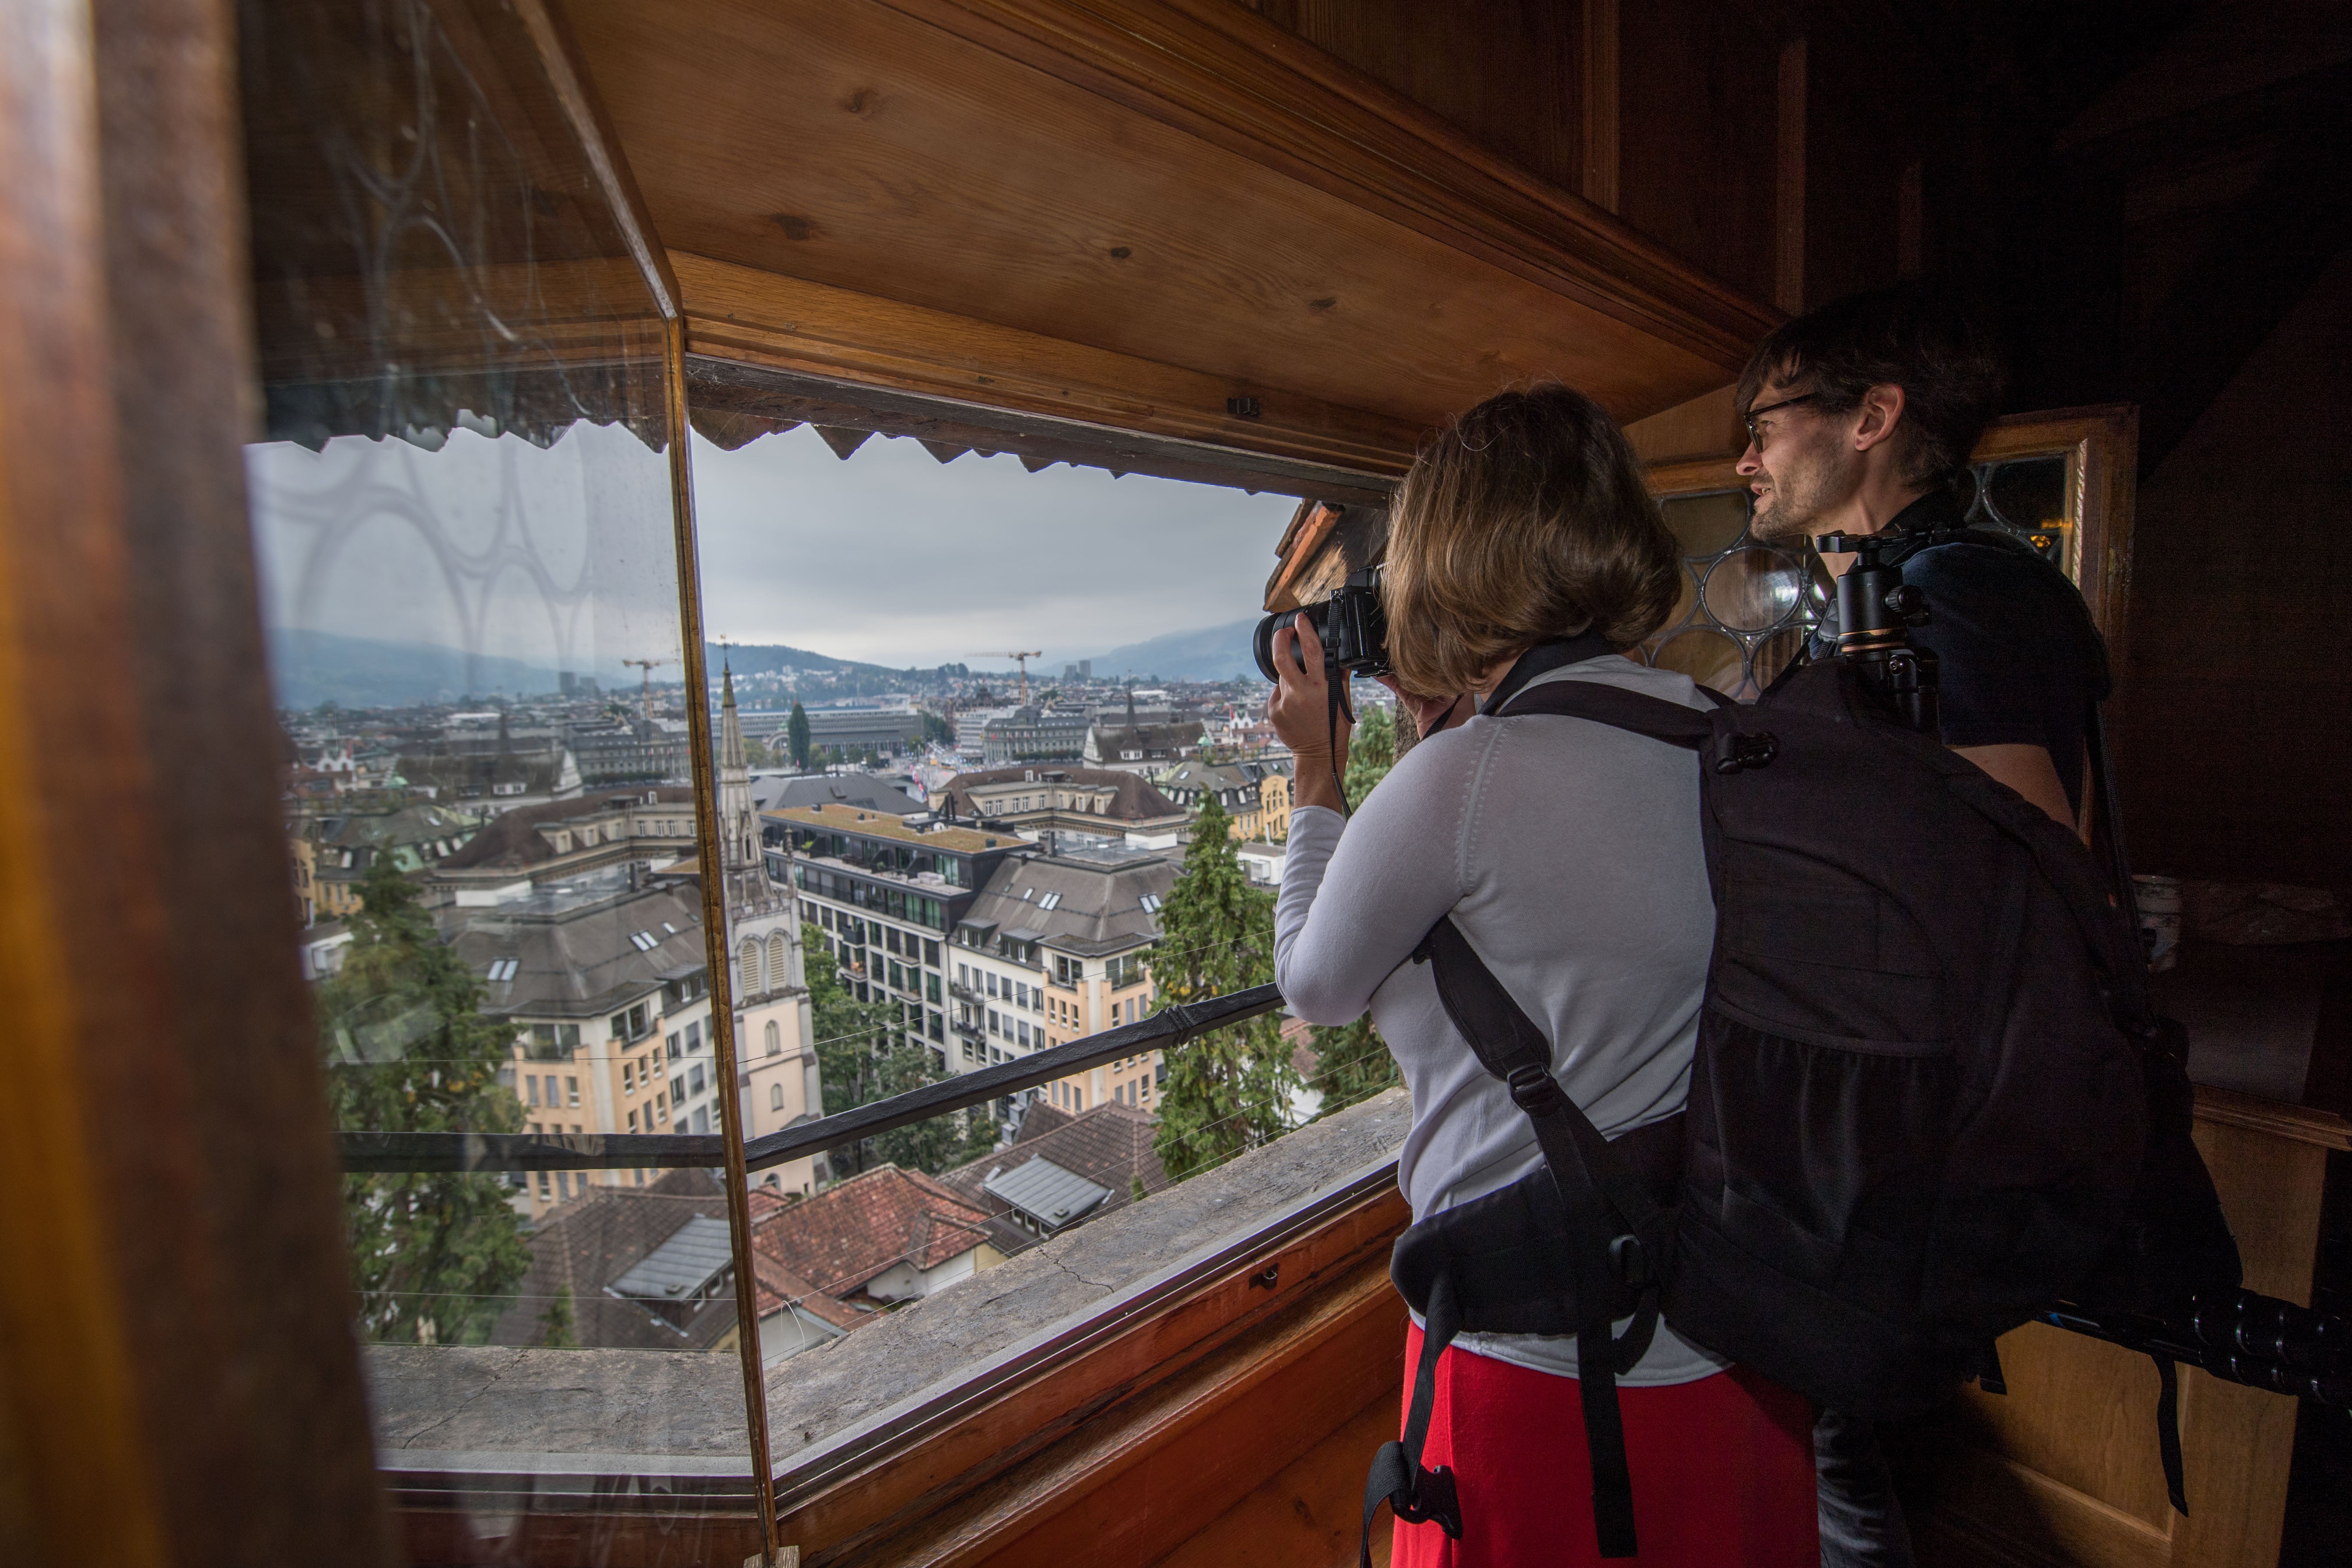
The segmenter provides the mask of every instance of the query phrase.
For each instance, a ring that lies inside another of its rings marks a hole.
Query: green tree
[[[1349,757],[1342,782],[1350,812],[1360,807],[1365,798],[1393,766],[1396,759],[1394,718],[1391,709],[1366,704],[1349,742]]]
[[[825,952],[822,931],[803,923],[803,952],[812,956],[807,976],[825,1113],[833,1115],[934,1082],[948,1076],[927,1045],[905,1033],[896,1003],[859,1001]],[[884,1161],[933,1173],[987,1152],[995,1143],[995,1122],[977,1111],[937,1117],[866,1140],[854,1150],[836,1150],[830,1158],[835,1168],[863,1169]]]
[[[803,771],[809,769],[811,758],[811,739],[809,720],[802,705],[795,698],[787,722],[786,731],[789,752],[795,766]]]
[[[1368,1014],[1349,1024],[1334,1027],[1317,1026],[1310,1031],[1318,1065],[1307,1083],[1323,1096],[1318,1116],[1327,1116],[1402,1082],[1400,1071]]]
[[[328,1058],[331,1109],[336,1127],[364,1131],[513,1132],[523,1123],[520,1103],[498,1075],[509,1059],[513,1026],[482,1016],[480,982],[438,938],[413,888],[388,856],[378,856],[366,870],[345,963],[318,992],[318,1012]],[[496,1176],[452,1171],[352,1174],[345,1177],[345,1217],[365,1338],[477,1343],[484,1339],[530,1265],[530,1253],[506,1184]]]
[[[1165,1169],[1179,1180],[1279,1136],[1292,1126],[1290,1095],[1300,1084],[1273,1016],[1217,1030],[1170,1051],[1155,1146]],[[1165,901],[1153,966],[1155,986],[1162,1002],[1189,1003],[1228,994],[1273,979],[1273,894],[1251,887],[1237,858],[1227,815],[1212,795],[1193,826],[1182,871]]]
[[[541,1344],[546,1348],[568,1349],[580,1347],[575,1331],[574,1298],[572,1287],[567,1283],[561,1288],[550,1305],[538,1320]]]

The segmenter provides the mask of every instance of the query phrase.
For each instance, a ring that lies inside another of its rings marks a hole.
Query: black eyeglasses
[[[1816,392],[1789,398],[1758,408],[1751,408],[1743,417],[1743,422],[1758,451],[1761,453],[1765,446],[1764,435],[1759,430],[1756,421],[1761,416],[1789,407],[1818,401],[1822,394]]]

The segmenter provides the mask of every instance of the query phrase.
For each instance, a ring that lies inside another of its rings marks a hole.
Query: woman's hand
[[[1345,771],[1351,724],[1345,710],[1334,714],[1320,642],[1311,624],[1301,617],[1275,634],[1272,648],[1278,679],[1267,712],[1276,734],[1293,752],[1295,805],[1312,805],[1345,812],[1336,778]]]

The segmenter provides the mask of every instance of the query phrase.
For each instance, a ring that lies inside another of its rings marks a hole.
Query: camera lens
[[[1274,638],[1278,630],[1293,625],[1303,614],[1320,635],[1325,625],[1326,608],[1321,605],[1310,605],[1307,607],[1266,615],[1258,624],[1254,637],[1254,651],[1256,664],[1265,679],[1270,682],[1280,683],[1274,654]],[[1302,673],[1305,669],[1303,658],[1293,660]]]

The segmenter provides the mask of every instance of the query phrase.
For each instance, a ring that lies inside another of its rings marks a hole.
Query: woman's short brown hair
[[[1405,689],[1444,695],[1469,688],[1496,660],[1533,644],[1596,627],[1619,648],[1636,644],[1663,624],[1681,592],[1680,548],[1646,489],[1638,464],[1619,426],[1593,401],[1562,385],[1544,385],[1495,395],[1456,417],[1424,447],[1402,485],[1392,512],[1382,584],[1391,662]]]

